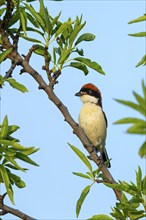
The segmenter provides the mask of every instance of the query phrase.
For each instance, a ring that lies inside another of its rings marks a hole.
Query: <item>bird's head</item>
[[[100,91],[96,86],[90,83],[83,85],[79,92],[78,91],[75,95],[80,97],[80,98],[83,103],[87,102],[90,102],[98,105],[102,107],[102,99]]]

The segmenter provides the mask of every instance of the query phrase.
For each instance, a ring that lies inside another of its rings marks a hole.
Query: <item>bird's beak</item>
[[[76,96],[80,96],[78,97],[82,96],[82,93],[81,92],[77,92],[75,95]]]

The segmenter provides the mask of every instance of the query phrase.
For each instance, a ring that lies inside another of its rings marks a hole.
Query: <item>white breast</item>
[[[105,144],[106,134],[106,123],[104,115],[102,110],[101,107],[96,105],[96,104],[89,102],[85,102],[82,107],[79,116],[79,123],[80,125],[83,129],[85,133],[91,142],[95,147],[99,147],[101,144]]]

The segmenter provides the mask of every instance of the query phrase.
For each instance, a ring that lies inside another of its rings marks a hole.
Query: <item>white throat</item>
[[[89,102],[92,103],[97,104],[98,102],[98,98],[94,97],[95,96],[86,95],[82,95],[80,98],[83,103]]]

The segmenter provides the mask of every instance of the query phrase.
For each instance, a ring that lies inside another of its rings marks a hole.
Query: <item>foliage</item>
[[[135,19],[130,21],[130,22],[127,23],[129,24],[133,24],[134,23],[146,21],[146,14],[144,14],[144,15],[139,17]],[[129,36],[138,37],[146,37],[146,32],[144,31],[142,32],[141,32],[133,34],[129,34]],[[138,67],[142,65],[146,65],[146,53],[142,58],[137,64],[136,67]]]
[[[89,72],[88,67],[102,74],[105,74],[102,68],[97,62],[89,60],[88,58],[83,58],[84,52],[82,48],[80,50],[77,46],[81,44],[84,40],[86,42],[95,40],[95,35],[90,33],[86,33],[82,34],[78,37],[79,34],[85,25],[87,23],[82,21],[82,17],[77,17],[73,20],[70,18],[66,21],[62,23],[60,20],[61,12],[54,18],[49,14],[47,7],[44,6],[43,0],[40,0],[40,6],[39,11],[36,11],[34,7],[30,4],[23,0],[21,1],[14,1],[14,7],[12,15],[7,25],[8,34],[14,35],[17,34],[22,38],[28,41],[36,43],[37,48],[34,52],[38,55],[44,56],[47,55],[50,66],[50,72],[55,74],[56,71],[61,70],[66,67],[71,67],[76,68],[84,72],[86,76]],[[11,52],[12,48],[2,51],[1,57],[2,55],[1,61]],[[29,37],[29,32],[39,34],[36,38]],[[2,8],[0,12],[2,16],[7,8]],[[80,56],[75,57],[74,53]]]
[[[133,93],[135,100],[136,98],[137,103],[131,102],[131,101],[116,99],[116,101],[133,109],[137,111],[144,116],[144,119],[135,118],[131,118],[131,117],[121,119],[115,122],[115,124],[132,124],[132,126],[131,126],[127,129],[127,133],[133,134],[146,135],[146,123],[145,119],[146,115],[146,86],[144,84],[144,80],[142,80],[142,84],[143,96],[140,95],[134,91]],[[140,148],[139,153],[140,156],[142,157],[146,156],[146,141],[144,141],[144,142]]]
[[[116,203],[116,207],[112,208],[112,212],[111,215],[116,218],[115,219],[124,220],[128,218],[133,220],[145,217],[146,203],[146,177],[145,175],[143,179],[142,177],[142,172],[140,167],[138,167],[138,171],[136,173],[136,184],[132,182],[128,183],[124,181],[119,181],[119,183],[114,184],[109,183],[105,178],[101,172],[99,168],[95,170],[94,171],[90,162],[80,150],[74,146],[69,144],[71,148],[86,166],[88,168],[88,172],[84,173],[77,172],[73,172],[73,174],[82,178],[92,181],[93,182],[89,185],[88,185],[83,189],[79,198],[76,205],[76,216],[78,217],[80,213],[83,203],[85,200],[90,191],[90,190],[94,183],[103,183],[105,186],[122,191],[122,200]],[[114,218],[104,215],[96,215],[89,219],[89,220],[96,219],[101,219],[101,216],[105,219],[109,220]],[[130,198],[129,200],[124,193],[125,192]],[[143,205],[143,210],[142,208]]]
[[[20,171],[24,172],[28,169],[22,167],[17,161],[19,160],[32,165],[38,166],[38,164],[33,161],[29,156],[37,151],[38,151],[38,149],[33,147],[25,147],[20,144],[18,139],[12,136],[11,135],[19,129],[19,127],[15,125],[9,125],[8,122],[8,118],[6,115],[0,127],[0,159],[1,163],[0,164],[0,183],[5,185],[6,190],[9,197],[12,203],[14,203],[13,186],[14,185],[18,187],[18,188],[22,188],[26,186],[24,182],[19,175],[17,175],[12,171]]]

